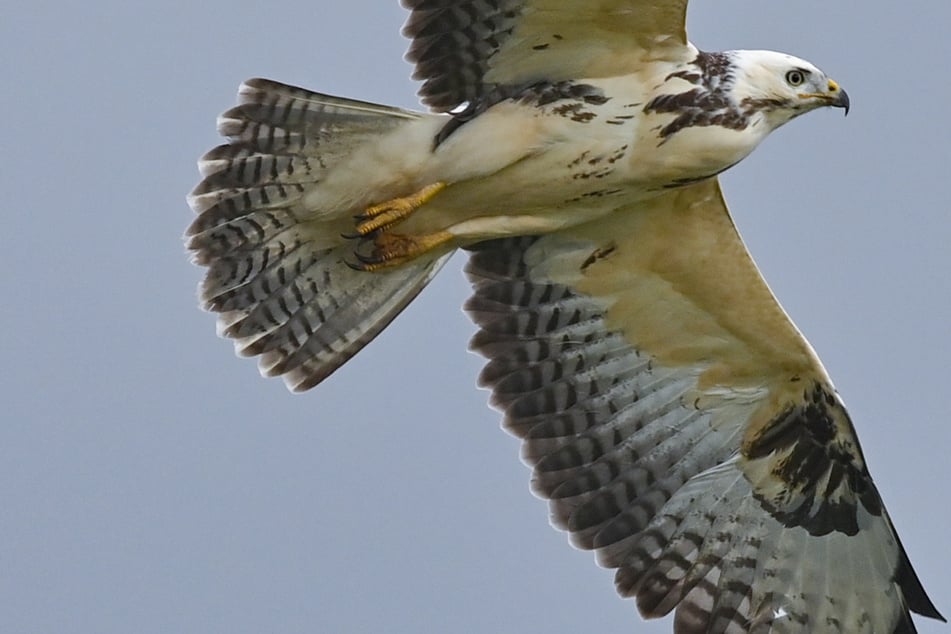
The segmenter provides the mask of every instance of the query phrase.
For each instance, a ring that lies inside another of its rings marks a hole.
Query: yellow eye
[[[788,84],[794,87],[798,86],[804,83],[806,77],[804,72],[800,70],[792,70],[786,73],[785,78]]]

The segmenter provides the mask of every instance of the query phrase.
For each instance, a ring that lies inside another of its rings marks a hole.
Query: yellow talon
[[[382,269],[400,265],[410,261],[453,239],[453,235],[447,231],[442,231],[420,236],[415,236],[387,233],[381,233],[372,240],[372,252],[368,255],[363,255],[355,251],[354,253],[360,264],[355,267],[365,271],[377,271]]]
[[[368,207],[358,218],[360,222],[356,225],[357,234],[363,236],[392,225],[407,217],[424,204],[428,202],[440,192],[447,187],[447,183],[441,181],[429,185],[409,196],[398,198]]]

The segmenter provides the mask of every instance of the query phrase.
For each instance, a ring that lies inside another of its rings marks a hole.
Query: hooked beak
[[[831,100],[830,104],[832,107],[843,108],[847,117],[850,109],[850,100],[847,92],[840,88],[836,82],[830,79],[828,83],[829,96]]]
[[[850,100],[848,94],[833,80],[829,79],[828,84],[827,91],[823,93],[808,93],[799,95],[800,98],[809,99],[816,99],[831,107],[843,108],[845,111],[845,115],[848,115],[850,107]]]

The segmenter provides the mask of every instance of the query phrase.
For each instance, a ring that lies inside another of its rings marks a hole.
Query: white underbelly
[[[658,195],[672,188],[714,175],[743,158],[755,145],[747,134],[714,126],[684,129],[665,139],[658,135],[671,116],[646,113],[643,105],[649,96],[630,90],[630,79],[616,78],[603,91],[612,97],[601,105],[563,99],[542,107],[515,101],[503,102],[458,127],[434,149],[434,140],[449,118],[442,116],[423,116],[375,142],[359,148],[306,200],[308,208],[346,216],[368,205],[411,194],[435,182],[445,182],[448,186],[414,213],[401,229],[420,234],[463,225],[463,233],[485,231],[487,235],[505,235],[505,227],[513,227],[512,233],[552,230],[579,223]],[[496,216],[495,222],[478,221],[478,231],[470,221]]]
[[[487,213],[532,214],[565,207],[615,208],[652,197],[665,190],[716,175],[744,158],[760,140],[757,130],[736,131],[717,126],[689,127],[666,139],[657,134],[671,115],[646,114],[640,102],[614,98],[606,105],[559,115],[557,103],[542,110],[523,105],[490,112],[462,126],[455,134],[460,135],[433,153],[431,180],[443,180],[454,184],[440,196],[443,208],[457,210],[478,207]]]

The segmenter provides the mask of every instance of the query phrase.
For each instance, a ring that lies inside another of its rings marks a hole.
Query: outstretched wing
[[[621,75],[634,72],[644,59],[680,59],[687,54],[685,24],[686,0],[587,0],[580,2],[573,0],[404,0],[404,5],[412,11],[403,33],[413,39],[406,58],[416,64],[415,79],[425,80],[420,92],[425,104],[439,111],[447,111],[491,93],[496,87],[550,81]]]
[[[553,524],[568,531],[576,546],[595,550],[601,564],[615,569],[619,593],[634,597],[646,617],[661,616],[676,608],[675,631],[681,634],[721,632],[915,632],[908,610],[940,619],[914,573],[869,474],[848,414],[814,353],[773,298],[735,230],[715,180],[670,192],[646,205],[616,213],[611,218],[537,238],[506,239],[477,244],[467,269],[476,291],[466,307],[480,327],[472,346],[490,359],[480,379],[505,414],[505,427],[524,440],[523,456],[534,468],[533,489],[550,500]]]

